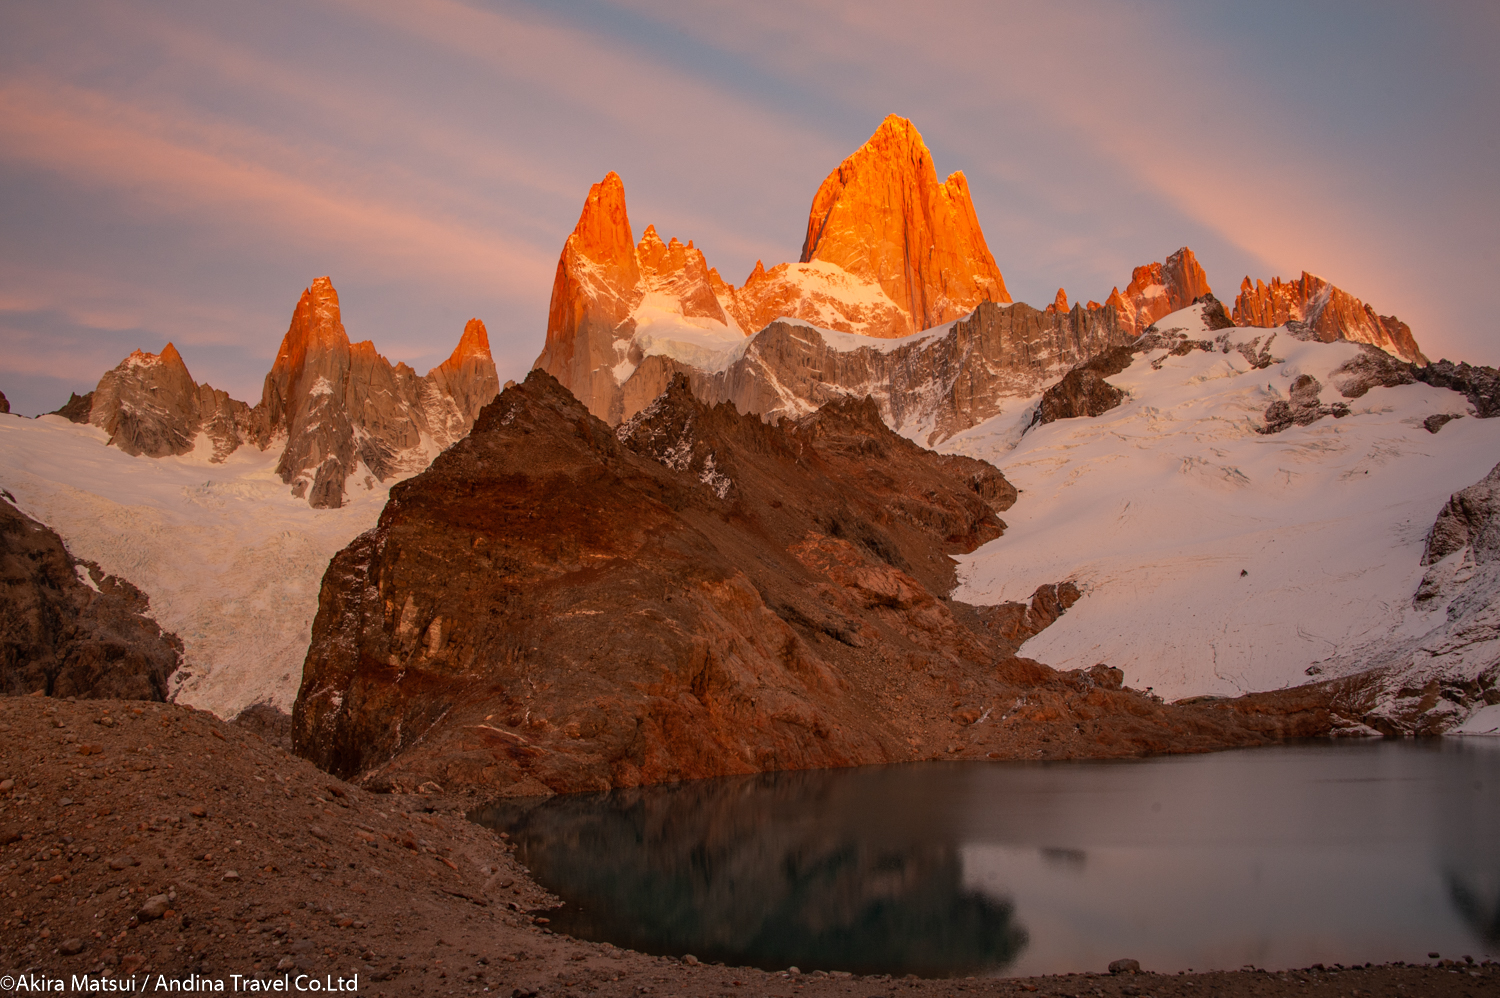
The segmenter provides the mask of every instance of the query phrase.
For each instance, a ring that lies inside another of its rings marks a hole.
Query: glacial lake
[[[519,857],[566,905],[547,913],[554,931],[649,952],[765,968],[947,976],[1026,975],[1104,970],[1111,960],[1129,956],[1153,971],[1296,967],[1449,957],[1500,958],[1500,738],[1312,744],[1130,761],[1047,763],[937,763],[758,775],[502,804],[475,814],[477,821],[513,836]]]

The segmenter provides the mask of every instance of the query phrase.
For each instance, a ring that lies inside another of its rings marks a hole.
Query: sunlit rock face
[[[1004,281],[986,245],[962,173],[939,183],[927,148],[911,122],[892,116],[824,181],[812,203],[801,260],[766,268],[759,260],[741,288],[726,283],[691,242],[664,241],[650,225],[636,243],[627,213],[623,183],[613,172],[591,188],[574,231],[565,242],[555,277],[545,346],[535,365],[556,377],[597,416],[614,425],[631,416],[662,391],[666,379],[653,374],[649,392],[628,388],[629,379],[652,357],[697,370],[719,369],[730,363],[746,337],[783,318],[799,319],[824,329],[885,339],[900,337],[963,317],[982,302],[1010,303]]]
[[[981,232],[964,175],[958,171],[939,184],[928,148],[910,121],[891,114],[868,141],[825,179],[812,203],[800,262],[820,261],[835,264],[851,274],[874,281],[905,314],[910,324],[896,336],[936,326],[968,314],[981,300],[1008,303],[1012,300]]]
[[[1212,293],[1206,275],[1190,248],[1183,247],[1167,257],[1164,263],[1153,262],[1134,268],[1131,279],[1123,293],[1116,287],[1104,303],[1119,313],[1121,326],[1137,332],[1143,331],[1161,317],[1189,306],[1200,296]]]
[[[1423,365],[1428,363],[1407,325],[1393,316],[1381,316],[1359,299],[1321,278],[1304,271],[1298,279],[1285,282],[1274,276],[1269,284],[1245,276],[1233,307],[1233,320],[1240,326],[1273,327],[1293,322],[1303,324],[1311,337],[1326,342],[1345,340],[1370,344],[1404,360]]]
[[[641,270],[626,210],[624,187],[618,175],[612,172],[591,187],[576,227],[566,240],[555,274],[544,347],[534,366],[545,370],[567,386],[592,413],[612,422],[618,422],[618,380],[613,370],[622,360],[616,341],[629,341],[635,326],[632,314],[642,297]]]
[[[111,434],[109,443],[133,455],[156,457],[187,454],[206,446],[211,462],[222,462],[242,444],[253,443],[261,449],[283,446],[276,472],[315,508],[341,507],[349,478],[383,481],[422,469],[436,453],[465,435],[482,407],[498,393],[498,380],[484,325],[471,319],[450,358],[421,378],[403,362],[393,366],[367,341],[351,344],[342,324],[337,293],[328,277],[321,277],[303,292],[272,368],[265,378],[261,402],[253,408],[206,384],[195,384],[178,351],[169,342],[160,355],[136,351],[102,377],[94,392],[69,404],[78,411],[61,413],[76,420],[87,400],[87,421]]]

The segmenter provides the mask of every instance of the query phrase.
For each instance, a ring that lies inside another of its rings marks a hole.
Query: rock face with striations
[[[1125,754],[1248,743],[1326,728],[1327,708],[1309,702],[1280,714],[1166,707],[1082,673],[1061,674],[1009,654],[978,612],[944,598],[955,583],[954,555],[996,536],[1013,492],[997,471],[979,461],[939,457],[888,430],[868,401],[839,400],[800,423],[772,424],[694,399],[682,377],[636,417],[612,431],[545,372],[536,371],[486,408],[469,436],[439,456],[425,472],[394,487],[380,523],[335,557],[327,572],[293,720],[296,749],[324,769],[371,784],[469,786],[510,794],[580,791],[724,774],[923,759]]]
[[[276,471],[298,497],[306,496],[312,506],[325,508],[342,506],[347,480],[361,471],[380,481],[421,468],[431,459],[426,442],[439,451],[465,434],[479,410],[497,391],[498,383],[483,323],[471,319],[451,357],[423,378],[403,362],[392,366],[368,340],[351,344],[342,324],[337,293],[327,278],[319,278],[302,295],[253,415],[257,443],[264,449],[283,437],[286,442]]]
[[[647,357],[624,384],[625,411],[638,411],[665,388],[675,374],[686,374],[697,396],[714,402],[729,401],[742,411],[777,418],[801,418],[834,398],[871,395],[889,427],[930,445],[996,415],[1008,400],[1033,396],[1079,361],[1133,341],[1136,333],[1120,324],[1117,310],[1076,305],[1070,311],[1038,310],[1024,304],[1004,305],[986,302],[939,334],[893,345],[832,340],[810,326],[784,321],[774,323],[752,338],[739,358],[722,370],[706,372],[664,356]]]
[[[109,443],[131,454],[158,457],[193,452],[202,436],[212,445],[211,461],[221,462],[240,446],[251,442],[263,450],[282,444],[277,474],[314,507],[335,508],[342,505],[348,480],[362,473],[380,481],[424,467],[433,454],[465,435],[482,407],[498,393],[498,380],[483,323],[471,319],[450,358],[421,377],[403,362],[393,366],[367,341],[351,343],[342,325],[337,292],[325,276],[304,291],[263,388],[262,400],[253,408],[206,384],[195,384],[178,351],[169,342],[160,355],[137,351],[102,377],[97,388],[86,396],[75,396],[55,414],[101,427],[110,435]]]
[[[177,349],[169,342],[159,355],[137,350],[102,377],[96,389],[91,393],[86,422],[99,427],[110,435],[109,443],[132,455],[155,457],[184,454],[194,450],[200,433],[206,436],[212,447],[212,461],[221,462],[251,435],[251,407],[206,384],[195,383]]]
[[[1422,365],[1428,364],[1408,326],[1393,316],[1381,316],[1357,298],[1321,278],[1304,271],[1299,279],[1285,282],[1274,276],[1269,284],[1256,280],[1252,286],[1249,276],[1244,278],[1233,308],[1233,319],[1240,326],[1271,327],[1299,322],[1308,337],[1326,342],[1345,340],[1372,345],[1406,361]]]
[[[97,565],[72,558],[58,535],[0,498],[0,695],[17,696],[39,692],[58,697],[166,700],[168,678],[181,664],[182,642],[147,616],[148,598],[127,581],[101,572]]]

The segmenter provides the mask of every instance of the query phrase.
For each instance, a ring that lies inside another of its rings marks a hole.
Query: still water
[[[475,818],[514,837],[518,856],[567,905],[549,914],[553,930],[658,954],[685,955],[737,965],[937,976],[982,974],[1017,975],[1103,970],[1111,959],[1130,956],[1155,971],[1426,960],[1426,955],[1500,957],[1500,738],[1345,745],[1316,744],[1123,762],[1027,763],[935,763],[729,778],[496,806]]]

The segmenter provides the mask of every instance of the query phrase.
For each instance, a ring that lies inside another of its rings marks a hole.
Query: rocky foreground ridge
[[[615,426],[656,399],[676,373],[688,374],[698,395],[771,418],[804,415],[834,396],[874,394],[891,426],[934,443],[999,411],[986,399],[1030,397],[1077,362],[1133,339],[1159,319],[1213,293],[1205,272],[1188,247],[1135,269],[1124,289],[1070,308],[1065,288],[1040,311],[1012,301],[980,227],[963,173],[939,183],[930,153],[912,123],[893,114],[823,182],[811,202],[800,259],[767,269],[759,260],[741,288],[726,283],[692,242],[663,241],[651,225],[636,242],[627,212],[623,182],[612,172],[590,190],[577,225],[564,244],[553,287],[545,345],[534,366],[552,374],[597,416]],[[1409,362],[1427,363],[1408,327],[1322,279],[1304,273],[1300,281],[1243,282],[1232,320],[1242,326],[1302,325],[1316,338],[1368,343]],[[1013,336],[972,350],[952,337],[953,322],[977,324],[986,336]],[[841,364],[831,354],[860,353],[860,359]],[[1012,307],[1021,314],[1007,321],[997,317]],[[832,344],[827,332],[851,334]],[[806,329],[788,339],[786,326]]]
[[[417,476],[394,487],[379,524],[335,557],[326,577],[293,720],[297,751],[329,771],[373,786],[468,785],[507,795],[578,791],[735,773],[942,758],[1054,758],[1203,750],[1327,732],[1345,723],[1335,713],[1345,688],[1328,684],[1234,701],[1171,707],[1120,686],[1117,670],[1063,673],[1013,655],[1015,645],[1063,612],[1076,593],[1044,586],[1029,606],[971,607],[945,599],[955,582],[952,554],[971,550],[1004,530],[998,516],[1016,497],[1003,476],[984,462],[927,452],[887,429],[872,401],[835,401],[800,421],[775,424],[694,398],[684,377],[638,416],[613,431],[545,372],[536,371],[485,409],[470,435]]]
[[[467,433],[480,409],[498,392],[498,380],[483,322],[470,320],[450,358],[420,378],[406,363],[390,364],[369,341],[351,343],[342,325],[337,293],[328,277],[320,277],[303,292],[257,405],[252,407],[205,383],[195,383],[178,350],[169,342],[159,355],[137,350],[101,378],[97,388],[86,396],[75,396],[56,414],[100,427],[110,435],[109,443],[131,454],[159,457],[192,453],[203,437],[213,449],[209,460],[220,463],[241,446],[283,447],[276,471],[298,497],[321,509],[341,507],[351,478],[381,481],[425,467],[432,455]]]

